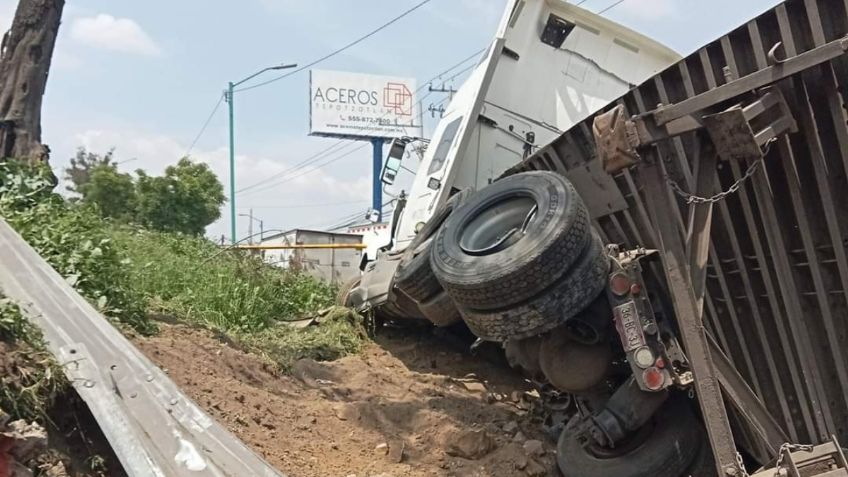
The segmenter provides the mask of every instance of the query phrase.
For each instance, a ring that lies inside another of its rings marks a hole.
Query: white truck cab
[[[437,127],[417,172],[404,210],[395,226],[394,250],[403,250],[421,226],[453,192],[467,188],[480,189],[494,181],[501,173],[630,89],[680,59],[677,53],[651,39],[595,14],[561,0],[512,0],[508,4],[495,37],[479,64],[454,97]]]
[[[566,130],[681,58],[676,52],[642,35],[598,15],[561,0],[509,0],[496,34],[479,63],[454,97],[437,127],[421,161],[404,205],[392,218],[390,248],[365,265],[361,282],[348,293],[350,303],[362,311],[376,309],[393,318],[418,317],[416,302],[391,291],[401,255],[429,219],[454,193],[468,188],[479,190],[490,184],[506,170],[556,138]],[[393,149],[383,171],[384,182],[391,183],[400,167],[402,156]]]

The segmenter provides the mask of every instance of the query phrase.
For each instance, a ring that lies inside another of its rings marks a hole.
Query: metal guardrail
[[[175,385],[165,373],[148,359],[83,298],[4,221],[0,218],[0,291],[19,305],[24,313],[43,331],[49,349],[63,367],[67,376],[89,408],[129,477],[166,476],[239,476],[285,477],[201,409]]]

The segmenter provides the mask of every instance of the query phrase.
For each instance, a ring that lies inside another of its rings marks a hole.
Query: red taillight
[[[662,371],[655,367],[647,368],[643,373],[643,379],[646,385],[649,389],[654,391],[662,389],[665,381],[665,376]]]
[[[631,279],[625,274],[620,272],[613,275],[610,280],[610,288],[614,294],[619,296],[623,296],[627,295],[630,291],[631,285]]]

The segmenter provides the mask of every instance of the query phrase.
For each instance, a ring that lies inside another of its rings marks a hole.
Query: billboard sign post
[[[310,75],[310,135],[317,136],[370,141],[373,147],[373,165],[372,209],[377,212],[377,219],[382,221],[382,189],[380,175],[382,171],[382,151],[385,140],[406,137],[423,137],[423,131],[417,95],[416,79],[322,70],[311,70]]]
[[[416,94],[416,79],[331,71],[312,70],[310,76],[310,135],[369,140],[376,137],[386,139],[392,139],[400,137],[422,137],[422,128]]]

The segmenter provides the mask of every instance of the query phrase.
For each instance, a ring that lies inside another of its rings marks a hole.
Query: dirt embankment
[[[157,336],[135,340],[141,349],[166,371],[193,399],[279,469],[291,477],[512,476],[556,475],[552,442],[547,440],[522,394],[529,389],[524,381],[499,362],[469,355],[462,346],[443,335],[386,329],[362,354],[327,363],[300,361],[291,376],[281,375],[261,359],[235,349],[215,339],[210,333],[180,326],[168,326]]]

